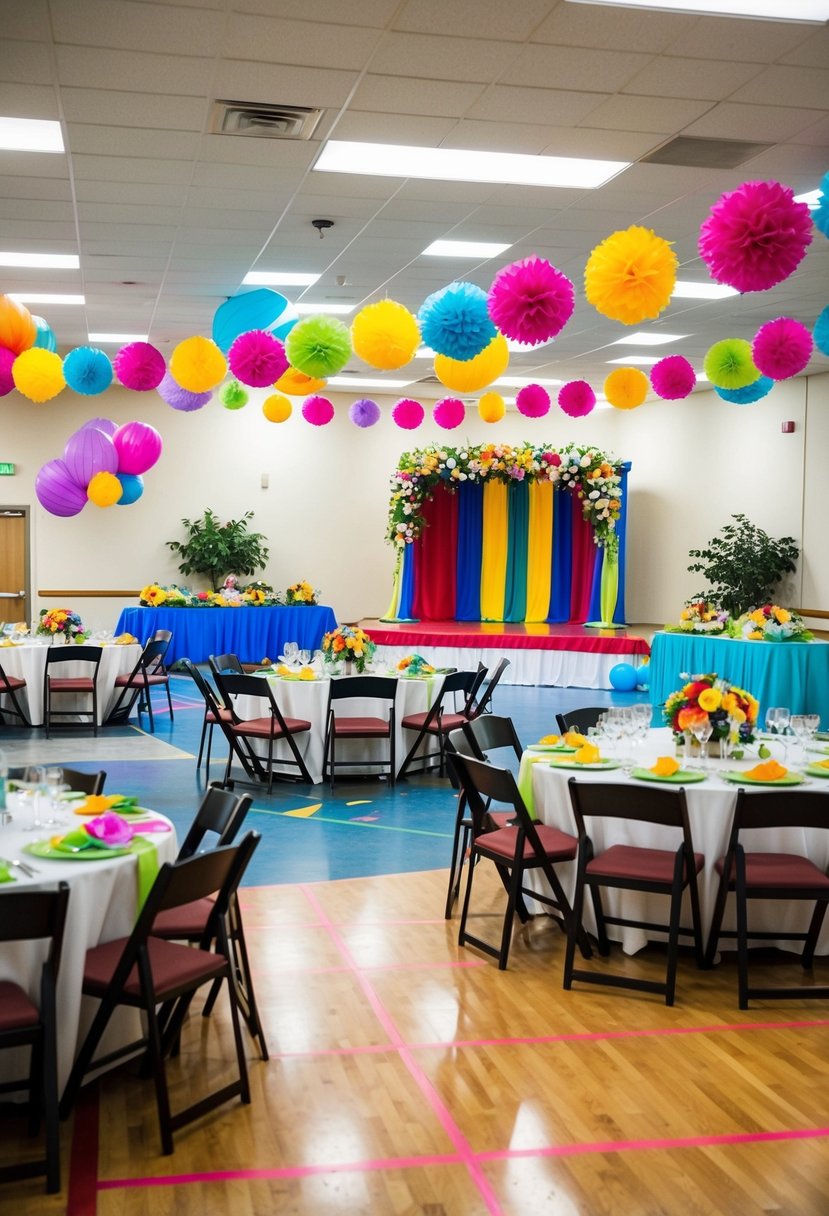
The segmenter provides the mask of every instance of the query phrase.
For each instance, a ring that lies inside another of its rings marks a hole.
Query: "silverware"
[[[27,863],[23,863],[18,859],[8,859],[6,863],[19,869],[24,875],[33,879],[38,872],[34,867],[30,867]]]

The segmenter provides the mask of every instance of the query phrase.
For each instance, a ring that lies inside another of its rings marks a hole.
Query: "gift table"
[[[144,641],[159,629],[169,630],[173,636],[165,658],[167,666],[185,656],[195,663],[206,662],[210,654],[235,653],[243,663],[259,663],[265,656],[275,660],[283,651],[285,642],[295,641],[301,649],[315,650],[320,647],[323,634],[335,628],[337,623],[332,609],[327,606],[300,605],[288,607],[212,607],[196,608],[134,607],[123,610],[115,628],[116,634],[128,632]]]

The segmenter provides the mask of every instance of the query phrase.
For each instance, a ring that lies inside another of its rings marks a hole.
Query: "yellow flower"
[[[774,607],[773,614],[778,623],[788,623],[791,619],[791,613],[786,609],[779,607]]]
[[[750,640],[763,640],[763,632],[759,630],[754,630],[749,633],[748,638]]]
[[[722,699],[722,695],[720,691],[714,688],[709,688],[700,693],[698,700],[699,707],[709,713],[715,711],[720,707]]]

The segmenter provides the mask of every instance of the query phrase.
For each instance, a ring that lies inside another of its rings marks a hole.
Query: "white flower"
[[[410,515],[413,509],[411,505],[407,503],[403,507],[403,513],[406,515]]]
[[[591,490],[588,496],[590,500],[595,500],[599,499],[600,495],[598,490]],[[598,502],[596,505],[598,506]]]
[[[590,467],[588,466],[592,463],[590,457],[586,454],[581,457],[579,463],[582,468]]]
[[[395,526],[398,533],[405,533],[407,530],[405,523],[399,523]]]
[[[453,470],[456,466],[457,461],[453,458],[449,458],[446,462],[446,467]]]
[[[467,478],[467,474],[460,471],[459,476],[459,480],[463,481],[468,479]]]

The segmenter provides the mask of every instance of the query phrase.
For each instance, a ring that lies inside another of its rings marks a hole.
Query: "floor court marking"
[[[445,839],[451,839],[451,833],[368,822],[354,817],[342,820],[323,815],[315,815],[314,823],[327,823],[342,827],[354,827],[372,830],[386,831]],[[249,813],[263,814],[281,818],[291,817],[289,812],[269,810],[254,805]]]

